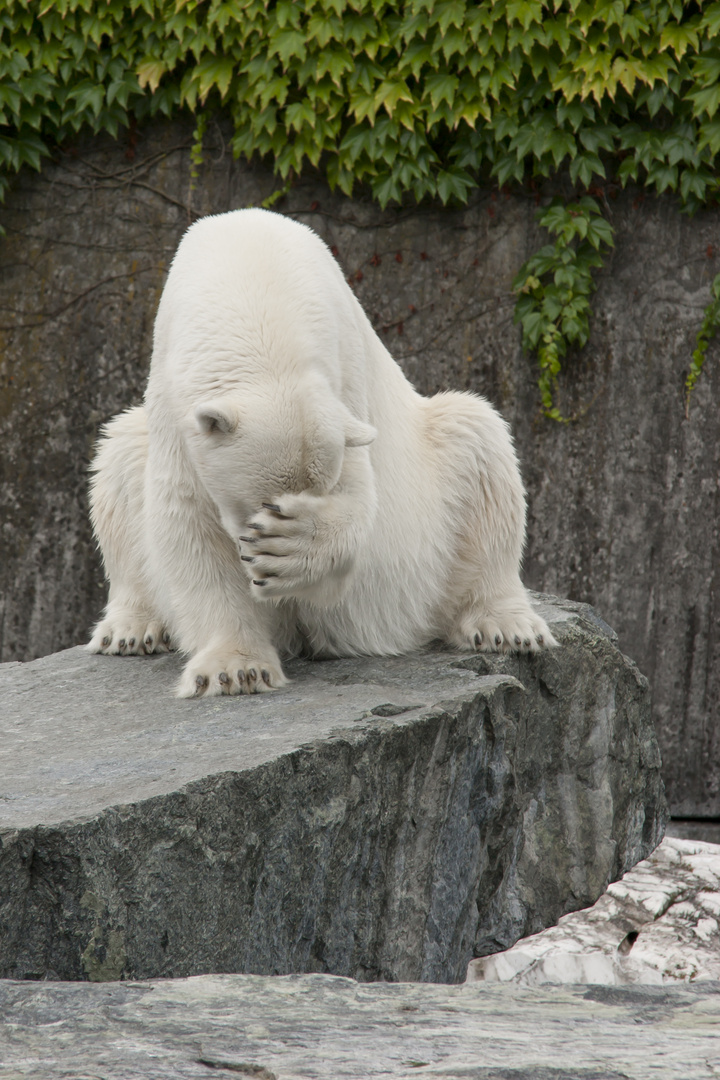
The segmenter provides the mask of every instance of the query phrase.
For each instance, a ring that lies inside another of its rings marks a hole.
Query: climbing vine
[[[720,328],[720,273],[715,278],[711,287],[711,300],[705,310],[702,324],[696,339],[696,346],[692,354],[692,360],[685,384],[686,402],[686,418],[689,414],[690,396],[701,373],[709,343]]]
[[[587,196],[565,206],[561,200],[554,200],[550,207],[538,214],[539,224],[556,237],[554,244],[544,246],[521,267],[512,287],[518,296],[514,319],[522,325],[523,347],[530,352],[537,352],[541,372],[539,384],[544,412],[550,419],[566,420],[553,403],[554,390],[563,357],[569,345],[584,346],[589,336],[590,295],[595,290],[591,270],[602,265],[601,247],[613,245],[612,229],[593,198]]]
[[[19,167],[39,168],[43,158],[81,131],[118,133],[130,124],[155,115],[173,116],[185,109],[196,116],[194,169],[206,111],[220,109],[232,120],[234,154],[268,156],[284,181],[311,166],[347,195],[365,184],[380,205],[428,197],[463,203],[480,183],[507,184],[566,174],[581,191],[608,180],[637,183],[657,193],[675,192],[684,208],[692,212],[718,195],[717,157],[720,143],[720,2],[669,0],[317,0],[13,0],[0,0],[0,196]],[[537,338],[550,379],[566,347],[583,339],[576,326],[589,312],[573,299],[567,311]],[[576,282],[584,281],[583,236],[563,230],[555,242],[573,253]],[[534,337],[527,324],[542,285],[520,293],[518,311],[527,343]],[[584,213],[567,209],[574,222],[585,221]]]

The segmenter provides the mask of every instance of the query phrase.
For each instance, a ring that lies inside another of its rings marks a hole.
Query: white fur
[[[446,392],[429,399],[417,395],[375,333],[324,243],[304,225],[263,210],[244,210],[200,220],[189,229],[178,248],[159,307],[145,405],[117,416],[105,429],[93,467],[92,516],[110,584],[109,603],[87,649],[107,653],[143,653],[175,646],[190,656],[177,691],[180,696],[261,691],[284,685],[279,655],[401,654],[439,638],[465,649],[532,651],[555,643],[545,623],[533,610],[518,576],[525,531],[525,496],[508,426],[482,397]]]

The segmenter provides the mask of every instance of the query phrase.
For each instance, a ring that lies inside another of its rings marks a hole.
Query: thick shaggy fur
[[[525,525],[525,496],[507,424],[483,398],[459,392],[423,398],[411,386],[374,331],[324,243],[308,227],[263,210],[243,210],[200,220],[187,231],[174,258],[158,311],[146,403],[113,419],[104,430],[93,467],[92,518],[110,583],[109,603],[87,649],[112,654],[147,653],[177,647],[189,656],[178,690],[180,696],[263,691],[284,685],[280,655],[399,654],[439,638],[465,649],[532,651],[555,643],[546,625],[533,610],[519,577]]]

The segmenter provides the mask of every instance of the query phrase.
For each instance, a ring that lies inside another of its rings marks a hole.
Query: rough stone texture
[[[80,649],[1,669],[0,759],[3,781],[0,821],[0,976],[104,979],[237,972],[264,974],[317,971],[371,980],[461,981],[470,959],[507,946],[597,899],[609,883],[651,852],[663,835],[665,807],[646,679],[618,649],[611,630],[584,605],[538,603],[562,647],[534,657],[485,658],[430,651],[410,657],[292,663],[292,684],[273,695],[178,702],[170,693],[181,666],[179,657],[117,658],[87,655]]]
[[[639,984],[655,985],[708,980],[720,981],[720,845],[666,838],[650,856],[625,873],[591,908],[564,916],[558,925],[519,942],[507,951],[470,962],[467,981],[511,981],[516,984],[535,986],[546,983]]]
[[[720,983],[673,988],[584,986],[535,988],[473,984],[456,987],[400,984],[360,985],[350,980],[321,975],[279,977],[227,975],[178,980],[106,985],[0,982],[0,1079],[80,1080],[178,1080],[221,1077],[257,1080],[369,1080],[373,1078],[467,1080],[713,1080],[720,1070]]]
[[[452,387],[479,390],[497,404],[512,423],[531,499],[526,580],[534,587],[596,604],[619,630],[621,645],[650,679],[670,801],[674,814],[720,816],[720,408],[720,349],[714,342],[687,421],[681,391],[711,280],[720,267],[720,210],[683,218],[672,200],[624,194],[606,204],[618,243],[599,279],[591,341],[581,357],[569,362],[562,407],[579,418],[571,425],[556,425],[539,417],[534,362],[521,354],[519,331],[512,324],[512,278],[526,256],[544,242],[535,225],[535,195],[478,195],[467,210],[381,211],[370,203],[332,196],[321,183],[302,182],[276,207],[309,223],[335,248],[359,298],[408,375],[423,393]],[[150,353],[152,324],[167,265],[191,216],[256,203],[277,186],[267,170],[234,164],[217,125],[211,125],[204,168],[190,206],[190,128],[162,124],[140,132],[136,149],[97,138],[48,163],[40,176],[22,174],[0,215],[8,234],[0,246],[0,434],[3,444],[0,478],[0,656],[24,660],[83,641],[103,602],[102,580],[87,521],[86,468],[100,422],[141,397]]]

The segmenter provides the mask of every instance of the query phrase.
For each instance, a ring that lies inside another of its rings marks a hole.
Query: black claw
[[[136,640],[135,638],[131,638],[130,640],[129,638],[128,646],[129,648],[133,648],[135,646]]]
[[[256,669],[252,668],[248,670],[248,681],[257,681],[257,673]]]
[[[517,635],[515,635],[514,640],[517,647],[521,646],[522,642],[521,638]]]
[[[274,504],[266,503],[261,503],[262,507],[269,510],[274,512],[280,514],[282,513],[281,509],[278,505]]]
[[[226,672],[221,672],[218,677],[219,681],[222,685],[226,685],[230,683],[230,679]]]
[[[476,632],[474,636],[474,642],[476,649],[481,648],[483,640],[482,633]]]
[[[539,633],[536,637],[536,638],[538,645],[542,646],[544,643],[544,636],[540,634]]]
[[[208,686],[208,678],[202,675],[198,675],[195,681],[197,689],[196,693],[204,689]]]
[[[154,640],[152,635],[148,635],[144,640],[144,645],[149,648],[153,648]]]
[[[170,636],[169,632],[165,631],[164,631],[162,635],[162,639],[163,643],[167,645],[168,644],[170,643]]]
[[[531,645],[531,643],[530,639],[525,639],[523,644],[526,649],[530,649]]]
[[[107,647],[109,646],[111,642],[111,638],[110,637],[106,635],[102,640],[102,647]]]
[[[269,672],[262,668],[261,674],[262,680],[269,686],[271,685],[270,676]]]
[[[126,646],[126,641],[125,639],[121,639],[118,643],[118,647],[121,648],[125,648]]]
[[[495,637],[494,642],[495,640],[495,645],[499,647],[502,643],[502,635],[500,634],[496,634]]]
[[[244,684],[246,680],[246,675],[243,669],[239,669],[237,673],[237,678],[240,685]]]
[[[257,538],[246,537],[244,536],[240,536],[239,539],[242,542],[252,544],[257,543]]]
[[[247,525],[248,529],[253,529],[260,532],[264,532],[264,526],[258,523],[252,523],[252,522]]]
[[[253,579],[253,584],[254,584],[258,586],[264,586],[268,583],[267,582],[266,580],[257,580]]]
[[[243,555],[241,555],[241,560],[244,561],[252,563],[255,561],[254,557]]]

